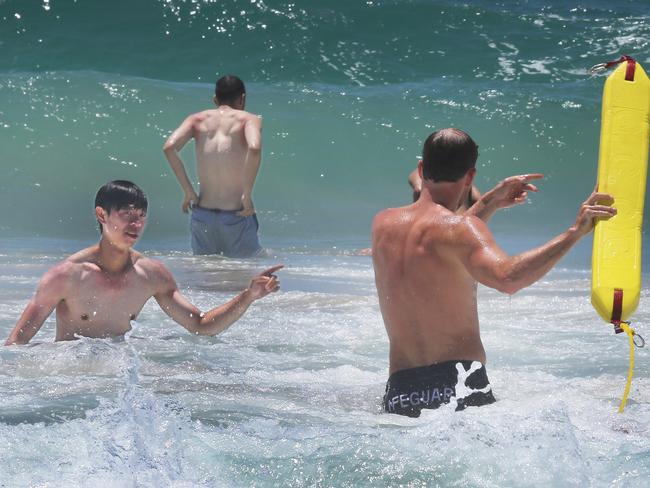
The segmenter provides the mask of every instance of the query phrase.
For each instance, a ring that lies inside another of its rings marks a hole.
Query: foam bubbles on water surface
[[[282,272],[283,291],[255,304],[240,321],[215,338],[192,336],[171,321],[153,302],[146,305],[125,342],[88,339],[67,343],[49,343],[45,337],[34,346],[3,349],[0,355],[0,436],[8,441],[0,445],[0,454],[8,467],[2,474],[9,484],[41,483],[46,484],[137,486],[487,486],[607,486],[615,482],[637,487],[649,469],[648,452],[649,387],[645,350],[638,350],[636,375],[624,415],[615,414],[625,382],[628,344],[599,321],[588,301],[589,273],[558,269],[531,288],[509,297],[481,287],[477,293],[488,360],[487,371],[497,403],[456,413],[452,404],[413,419],[380,413],[386,378],[388,347],[374,289],[371,262],[365,257],[303,253],[284,257],[294,264]],[[155,255],[172,267],[190,300],[210,306],[224,301],[257,270],[271,261],[239,262],[160,252]],[[642,306],[636,317],[641,332],[650,317]],[[7,313],[0,330],[6,336],[13,324]],[[36,260],[30,275],[49,265],[49,260]],[[11,272],[11,261],[2,265]]]

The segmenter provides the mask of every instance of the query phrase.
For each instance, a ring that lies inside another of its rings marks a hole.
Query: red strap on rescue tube
[[[634,59],[630,58],[627,61],[626,75],[625,78],[626,81],[634,81],[635,68],[636,62]]]
[[[626,74],[625,79],[627,81],[634,81],[634,78],[636,62],[635,59],[627,55],[622,55],[618,60],[612,61],[605,63],[605,68],[610,68],[619,64],[623,62],[627,62]]]
[[[623,289],[614,289],[613,306],[612,312],[611,323],[615,325],[615,332],[618,333],[623,331],[619,326],[621,322],[622,309],[623,301]]]

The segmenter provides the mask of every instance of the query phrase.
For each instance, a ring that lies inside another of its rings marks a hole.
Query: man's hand
[[[492,201],[490,203],[496,208],[506,208],[525,203],[529,191],[536,192],[538,191],[537,187],[528,182],[543,178],[543,174],[535,173],[533,174],[527,174],[508,177],[499,183],[489,192],[489,196]]]
[[[573,229],[580,235],[587,235],[593,228],[595,223],[595,219],[599,218],[604,220],[608,220],[617,214],[617,209],[610,206],[614,203],[614,199],[610,194],[600,193],[596,189],[580,207]]]
[[[242,197],[242,210],[236,213],[239,217],[247,217],[255,214],[255,209],[251,197],[246,195]]]
[[[250,284],[249,291],[250,295],[253,300],[257,300],[273,292],[278,292],[280,285],[278,278],[274,273],[285,266],[281,264],[272,267],[264,271],[252,279]]]
[[[199,199],[198,195],[194,192],[190,192],[192,193],[185,193],[184,198],[182,204],[182,209],[183,213],[188,213],[189,209],[193,206],[199,203]]]

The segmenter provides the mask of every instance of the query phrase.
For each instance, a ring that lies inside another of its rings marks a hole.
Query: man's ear
[[[471,169],[467,171],[465,178],[465,185],[467,186],[471,186],[473,182],[473,180],[476,174],[476,170],[475,168],[471,168]]]
[[[213,98],[213,101],[216,106],[219,106],[219,102],[216,96],[216,94]]]
[[[417,168],[418,174],[421,180],[423,180],[423,161],[421,158],[418,162]]]
[[[97,221],[101,224],[104,225],[106,224],[106,220],[108,215],[108,213],[106,210],[99,206],[98,205],[95,209],[95,213]]]

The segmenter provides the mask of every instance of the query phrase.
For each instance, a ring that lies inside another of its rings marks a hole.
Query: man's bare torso
[[[467,271],[460,257],[457,235],[459,224],[464,217],[430,201],[421,201],[406,207],[385,210],[376,217],[373,230],[373,259],[380,306],[390,341],[390,373],[404,369],[428,365],[444,361],[465,359],[485,362],[485,353],[480,339],[476,298],[476,282]]]
[[[65,285],[64,299],[60,301],[56,308],[56,319],[57,325],[56,340],[72,340],[75,336],[98,337],[107,337],[123,335],[131,329],[131,321],[135,320],[148,299],[154,295],[156,283],[155,274],[148,266],[150,260],[133,251],[131,265],[122,273],[113,276],[103,271],[96,261],[95,248],[89,248],[76,253],[61,264]]]
[[[242,208],[242,196],[244,189],[244,168],[248,147],[246,142],[244,130],[246,122],[257,116],[241,110],[233,109],[229,107],[221,107],[202,112],[193,126],[196,149],[197,172],[200,186],[199,205],[205,208],[228,210],[238,210]]]

